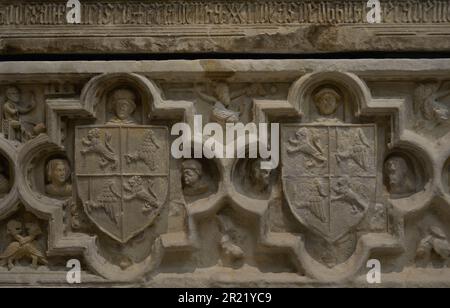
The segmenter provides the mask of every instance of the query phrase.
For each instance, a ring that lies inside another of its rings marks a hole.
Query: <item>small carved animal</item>
[[[89,154],[97,154],[100,158],[99,166],[103,169],[111,165],[111,169],[116,169],[118,164],[118,160],[114,151],[111,145],[112,135],[105,131],[105,140],[103,145],[100,136],[100,130],[96,128],[88,132],[87,138],[83,138],[82,143],[84,147],[81,151],[82,156]]]
[[[151,189],[152,183],[149,179],[144,186],[144,180],[139,176],[134,176],[126,183],[124,183],[124,190],[129,194],[124,196],[124,200],[130,201],[136,199],[144,202],[144,206],[142,210],[145,213],[149,212],[153,209],[158,207],[157,198],[155,194]]]

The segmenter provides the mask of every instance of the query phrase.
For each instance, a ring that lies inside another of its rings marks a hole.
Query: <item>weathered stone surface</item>
[[[383,272],[381,286],[450,286],[450,232],[450,119],[450,62],[446,59],[422,60],[211,60],[192,61],[0,62],[1,125],[0,149],[0,285],[66,285],[66,261],[77,258],[81,262],[82,282],[85,286],[160,286],[225,287],[370,286],[366,280],[368,259],[380,259]],[[176,159],[170,153],[172,124],[183,121],[193,127],[195,115],[204,115],[205,123],[280,123],[280,167],[270,171],[260,169],[261,159]]]
[[[381,1],[381,24],[368,24],[367,15],[370,11],[366,0],[318,0],[304,1],[294,0],[272,1],[235,0],[199,1],[107,1],[81,0],[81,24],[67,24],[66,15],[69,11],[64,0],[53,0],[42,3],[23,0],[7,1],[0,2],[0,55],[24,54],[79,53],[133,53],[137,54],[180,53],[206,53],[210,52],[233,53],[305,53],[379,51],[449,51],[450,0],[415,1],[403,0]]]

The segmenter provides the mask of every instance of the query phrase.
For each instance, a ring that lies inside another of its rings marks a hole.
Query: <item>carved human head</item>
[[[23,227],[22,223],[16,220],[10,220],[7,224],[7,233],[13,236],[16,235],[20,235],[23,231]]]
[[[6,98],[12,102],[15,103],[19,103],[20,101],[20,92],[18,88],[14,86],[11,86],[6,89]]]
[[[264,189],[267,188],[270,182],[270,178],[272,170],[270,169],[262,169],[261,166],[262,159],[256,159],[252,161],[251,161],[250,165],[249,176],[251,181],[254,185],[259,186],[260,189]]]
[[[34,222],[29,222],[25,223],[25,228],[28,234],[28,235],[32,236],[36,236],[42,234],[42,230],[39,225],[38,223]]]
[[[317,92],[314,96],[314,102],[316,106],[319,113],[324,116],[329,116],[334,114],[338,108],[341,103],[341,97],[339,93],[333,89],[329,88],[325,88]]]
[[[192,159],[188,160],[186,160],[182,163],[183,183],[187,186],[192,186],[196,184],[201,179],[203,171],[202,165],[199,161]]]
[[[408,173],[408,165],[406,161],[403,157],[399,156],[392,156],[388,158],[385,164],[385,171],[388,178],[389,183],[389,187],[392,193],[402,193],[402,187]]]
[[[113,92],[112,97],[112,106],[115,113],[118,119],[122,120],[126,120],[132,115],[136,108],[136,104],[135,102],[136,98],[135,94],[131,91],[127,89],[118,89]]]
[[[62,159],[53,159],[48,162],[47,167],[47,178],[50,183],[56,185],[64,185],[68,180],[70,176],[70,169],[69,165],[67,161]]]

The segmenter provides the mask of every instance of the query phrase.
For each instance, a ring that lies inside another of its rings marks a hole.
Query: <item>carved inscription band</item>
[[[350,0],[340,1],[308,1],[294,0],[272,1],[234,1],[115,1],[90,3],[82,2],[82,25],[147,25],[151,26],[221,24],[243,25],[272,24],[296,25],[301,24],[367,24],[366,17],[368,10],[366,0],[354,1]],[[450,22],[450,0],[404,0],[402,1],[381,1],[382,23],[403,24],[441,24]],[[17,25],[67,25],[66,16],[67,12],[66,1],[45,1],[45,3],[34,3],[16,1],[0,5],[0,26]]]

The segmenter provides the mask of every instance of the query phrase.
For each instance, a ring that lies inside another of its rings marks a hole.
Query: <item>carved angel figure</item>
[[[153,132],[151,130],[147,130],[139,147],[138,150],[131,154],[125,154],[125,158],[128,164],[136,162],[141,161],[146,165],[147,165],[152,172],[155,168],[155,157],[154,157],[156,150],[161,147],[156,143]]]
[[[25,228],[27,232],[27,236],[23,236],[23,224],[16,220],[10,220],[7,225],[7,232],[15,241],[9,244],[5,251],[0,257],[0,265],[3,266],[7,265],[10,270],[15,266],[15,262],[19,261],[25,258],[30,258],[34,268],[37,268],[39,263],[44,265],[48,264],[45,254],[39,249],[35,241],[38,236],[42,234],[42,231],[37,223],[31,222],[25,224]]]
[[[144,202],[144,205],[142,209],[142,213],[147,213],[158,207],[157,198],[156,194],[153,192],[152,188],[153,184],[151,180],[144,181],[142,177],[138,176],[134,176],[126,182],[123,186],[128,195],[124,195],[124,200],[129,201],[136,199]]]
[[[309,159],[307,162],[307,166],[310,167],[317,165],[322,166],[327,160],[324,150],[322,147],[319,137],[311,131],[304,127],[298,130],[295,134],[294,138],[289,140],[289,144],[286,151],[290,154],[294,154],[299,152],[306,155]]]
[[[110,164],[112,170],[116,169],[118,164],[118,160],[113,148],[112,149],[111,141],[112,137],[110,133],[105,132],[105,140],[103,145],[100,136],[100,129],[96,128],[89,131],[87,137],[82,139],[82,143],[84,147],[81,151],[81,154],[84,156],[88,154],[95,154],[99,156],[100,160],[99,164],[102,169],[107,168]]]
[[[439,93],[439,90],[442,84],[435,82],[431,82],[427,83],[423,83],[417,87],[414,93],[414,106],[416,113],[421,113],[426,120],[439,122],[443,122],[449,120],[449,107],[440,101],[443,98],[450,95],[450,90]]]
[[[212,85],[212,95],[207,94],[199,90],[198,86],[194,87],[197,94],[201,99],[211,104],[213,104],[213,108],[211,120],[220,124],[231,123],[236,123],[240,121],[240,112],[232,110],[230,106],[233,100],[245,95],[258,95],[256,94],[264,95],[265,91],[261,85],[255,84],[240,90],[233,92],[231,92],[228,84],[224,82],[214,82]]]
[[[112,180],[108,180],[105,184],[100,194],[95,201],[90,200],[85,202],[86,209],[90,214],[94,210],[100,209],[104,211],[107,216],[116,224],[120,223],[118,219],[118,214],[116,214],[116,208],[117,204],[121,198],[121,196],[115,189],[115,182]]]

